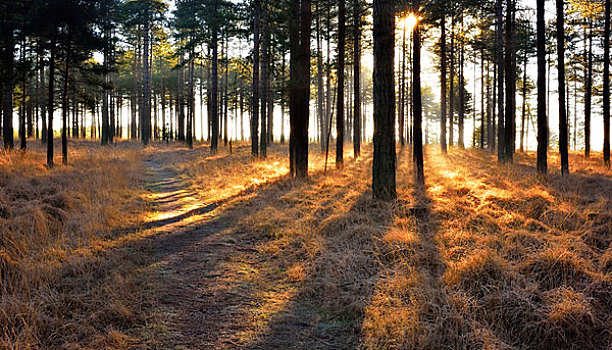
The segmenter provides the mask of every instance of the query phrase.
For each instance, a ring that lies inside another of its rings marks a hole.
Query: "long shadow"
[[[349,210],[343,215],[326,222],[324,227],[314,227],[314,232],[319,231],[324,240],[317,257],[308,271],[296,294],[291,298],[284,309],[272,316],[266,328],[256,341],[244,348],[262,349],[359,349],[360,331],[365,315],[365,308],[372,295],[377,281],[380,276],[379,266],[373,254],[377,240],[388,228],[392,221],[393,209],[391,205],[373,200],[370,192],[366,191],[359,196]],[[370,217],[370,222],[353,226],[349,223],[359,222],[366,216]]]

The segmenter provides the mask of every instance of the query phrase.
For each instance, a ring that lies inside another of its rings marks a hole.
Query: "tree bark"
[[[354,22],[354,46],[353,50],[354,76],[354,100],[353,123],[353,139],[354,157],[356,158],[360,156],[361,148],[361,72],[361,19],[359,0],[353,0]]]
[[[413,70],[412,89],[414,118],[413,125],[413,156],[414,168],[415,186],[425,186],[424,171],[423,146],[422,123],[421,74],[421,23],[417,19],[413,34],[413,46],[414,50],[413,57]],[[462,130],[460,127],[460,146],[463,146],[462,141]],[[418,10],[418,5],[419,1],[415,1],[415,6]],[[463,81],[463,72],[462,79]]]
[[[498,111],[497,116],[498,154],[498,161],[502,163],[505,162],[505,152],[504,129],[505,125],[504,110],[504,63],[503,40],[503,25],[502,4],[502,0],[497,0],[496,5],[497,23],[496,40],[497,58],[496,56],[497,64],[497,109]]]
[[[447,153],[447,73],[446,50],[446,18],[447,17],[443,16],[440,23],[441,31],[441,77],[441,112],[440,131],[441,129],[440,138],[441,151],[445,154]]]
[[[513,156],[515,148],[515,133],[516,103],[516,63],[515,32],[514,24],[515,18],[515,0],[507,0],[506,32],[505,74],[506,94],[506,110],[504,120],[504,162],[513,163]]]
[[[267,158],[267,116],[267,111],[270,85],[269,82],[270,44],[269,27],[268,21],[269,19],[268,9],[266,0],[262,0],[261,24],[262,28],[262,49],[261,72],[261,121],[260,150],[260,158]]]
[[[558,75],[558,82],[559,86],[558,90],[559,96],[559,150],[561,158],[561,171],[562,175],[569,175],[568,144],[568,131],[566,103],[565,60],[564,56],[565,52],[564,15],[564,0],[556,0],[557,19],[556,23],[557,33]],[[604,96],[606,93],[604,89]]]
[[[345,127],[344,122],[344,113],[345,71],[345,54],[346,32],[346,19],[345,0],[338,0],[339,13],[338,22],[338,55],[337,78],[337,99],[336,122],[336,131],[337,135],[336,144],[336,169],[343,169],[343,158],[344,136]]]
[[[68,31],[68,35],[66,45],[66,55],[65,60],[63,88],[62,97],[62,128],[61,133],[62,155],[62,161],[65,166],[68,162],[67,147],[68,108],[69,109],[68,93],[69,81],[70,62],[72,45],[71,36],[71,30],[69,27]]]
[[[450,110],[449,115],[449,133],[448,146],[453,148],[454,142],[454,120],[455,98],[455,38],[455,24],[454,13],[451,19],[451,32],[450,73],[450,89],[449,106]]]
[[[458,136],[458,145],[461,149],[465,149],[464,132],[465,106],[465,78],[464,73],[465,49],[465,45],[463,36],[464,32],[464,24],[463,11],[460,16],[461,16],[461,31],[462,35],[460,41],[459,47],[460,51],[459,64],[460,64],[459,69],[459,105]]]
[[[52,34],[50,54],[50,60],[48,92],[49,93],[48,104],[49,102],[48,112],[47,135],[47,165],[50,169],[53,167],[53,158],[54,154],[53,143],[53,120],[54,104],[55,66],[56,44],[57,39],[56,38],[56,28],[53,28],[54,33]]]
[[[258,126],[259,122],[260,84],[260,28],[261,6],[261,0],[254,0],[254,40],[253,63],[253,86],[251,126],[251,152],[253,157],[259,157],[259,133]]]
[[[211,143],[210,147],[212,151],[216,151],[218,148],[219,131],[218,94],[218,28],[216,23],[213,23],[212,28],[212,83],[211,94],[210,98],[211,102],[211,114],[209,117],[211,120]],[[213,0],[213,16],[217,17],[218,9],[218,0]]]
[[[603,108],[604,130],[604,141],[603,150],[604,164],[610,168],[610,76],[610,62],[609,64],[610,56],[610,14],[611,0],[605,0],[605,13],[604,36],[604,56],[603,60],[604,64],[603,89]]]
[[[592,36],[592,20],[589,20],[589,26],[588,41],[589,39],[587,58],[587,70],[585,80],[586,85],[585,88],[585,127],[584,131],[585,135],[585,157],[588,158],[590,157],[591,130],[591,112],[592,90],[593,59],[592,46],[593,39]]]
[[[396,163],[395,140],[395,103],[394,80],[394,32],[395,16],[393,0],[374,0],[373,7],[374,12],[373,16],[374,60],[373,89],[374,103],[374,132],[373,177],[372,181],[373,197],[377,199],[391,200],[396,198]]]

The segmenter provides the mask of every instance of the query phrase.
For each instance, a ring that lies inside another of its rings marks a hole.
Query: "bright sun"
[[[418,19],[415,15],[414,13],[409,13],[408,15],[400,19],[398,24],[399,28],[404,29],[408,31],[412,31],[416,25],[418,21]]]

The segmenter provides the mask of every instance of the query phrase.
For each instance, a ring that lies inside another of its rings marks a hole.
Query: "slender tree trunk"
[[[446,49],[446,18],[447,17],[443,16],[440,23],[441,31],[441,52],[440,56],[441,62],[440,66],[441,68],[441,110],[440,133],[440,143],[442,152],[445,154],[447,153],[447,72]]]
[[[49,79],[48,90],[49,96],[48,101],[49,105],[48,110],[47,137],[47,167],[52,168],[53,166],[53,150],[53,123],[54,101],[55,70],[55,65],[56,45],[57,41],[56,37],[57,33],[56,34],[57,29],[54,27],[51,42],[49,72]]]
[[[453,148],[454,142],[454,121],[455,99],[455,40],[455,24],[454,13],[451,19],[451,38],[450,77],[450,88],[449,95],[450,93],[449,101],[450,105],[449,120],[449,133],[448,146]]]
[[[568,134],[567,113],[565,103],[566,103],[565,60],[564,56],[565,52],[564,15],[564,0],[556,0],[557,20],[556,24],[557,32],[558,69],[559,97],[559,150],[561,158],[561,172],[563,176],[569,174],[568,147]]]
[[[285,108],[286,106],[285,93],[281,93],[281,98],[280,96],[281,104],[281,133],[280,140],[281,144],[285,144]],[[286,90],[286,83],[285,85],[286,80],[285,76],[286,72],[286,64],[285,53],[283,53],[281,57],[281,90],[284,91]]]
[[[194,71],[194,58],[192,57],[196,54],[192,52],[188,64],[189,65],[188,70],[188,115],[186,137],[187,145],[189,149],[193,149],[193,133],[194,129],[193,127],[193,123],[195,116],[195,111],[194,107],[195,99],[195,94]]]
[[[67,125],[69,104],[68,97],[69,77],[71,52],[72,48],[71,34],[71,30],[72,29],[68,28],[68,35],[66,45],[66,52],[64,72],[64,76],[62,98],[62,129],[61,133],[62,155],[62,160],[64,165],[68,164],[67,145],[67,131],[68,123]]]
[[[39,67],[40,82],[40,86],[39,91],[40,101],[41,129],[41,141],[43,145],[47,142],[47,122],[46,118],[47,114],[47,105],[45,87],[45,75],[43,57],[41,53],[39,60],[40,69]]]
[[[516,75],[515,32],[514,26],[515,14],[515,0],[507,0],[506,32],[506,47],[505,62],[506,106],[504,132],[504,162],[512,163],[515,146],[516,91]]]
[[[374,199],[391,200],[396,198],[396,171],[395,132],[395,103],[394,80],[394,46],[395,4],[393,0],[374,0],[373,7],[374,12],[373,17],[374,25],[373,29],[374,47],[374,73],[373,77],[374,95],[374,136],[373,173],[372,186]]]
[[[262,50],[261,73],[261,121],[260,150],[260,158],[267,158],[267,107],[269,95],[269,68],[270,56],[269,52],[270,48],[270,40],[268,24],[269,18],[267,0],[262,0],[261,27],[262,25]]]
[[[151,93],[150,70],[149,54],[150,46],[150,14],[148,8],[145,13],[146,18],[144,32],[143,55],[143,87],[144,91],[143,96],[143,101],[142,105],[143,109],[141,116],[142,116],[141,127],[141,138],[144,145],[148,145],[150,141],[151,123]]]
[[[503,40],[503,25],[502,4],[502,0],[497,0],[496,4],[497,24],[496,40],[497,56],[497,85],[498,92],[497,90],[498,118],[497,116],[498,126],[498,161],[502,163],[505,162],[505,152],[504,129],[505,125],[504,110],[504,63]]]
[[[413,58],[413,76],[412,83],[413,107],[414,111],[413,134],[414,139],[413,146],[413,157],[414,167],[415,185],[420,186],[425,186],[424,171],[422,122],[421,78],[421,23],[417,20],[413,33],[413,45],[414,49]],[[415,8],[419,8],[418,4],[420,1],[416,0]],[[463,78],[463,67],[462,69],[462,80]],[[462,136],[460,134],[460,143]],[[461,88],[463,92],[463,86]]]
[[[524,152],[525,149],[524,144],[525,131],[526,117],[527,83],[527,62],[528,60],[526,51],[525,50],[523,59],[524,59],[523,73],[522,92],[522,110],[521,122],[520,145],[520,152]]]
[[[227,30],[224,34],[225,38],[224,42],[225,50],[224,60],[225,68],[224,86],[223,101],[224,102],[223,109],[223,127],[224,125],[223,134],[224,143],[225,147],[227,147],[229,139],[228,111],[229,99],[228,85],[229,83],[229,62]]]
[[[254,3],[255,8],[254,19],[254,40],[253,63],[253,92],[251,108],[252,108],[251,125],[251,152],[253,157],[259,157],[259,132],[258,128],[259,124],[260,82],[260,28],[261,6],[261,0],[255,0]]]
[[[603,108],[604,130],[604,141],[603,150],[604,164],[610,168],[610,62],[609,64],[610,56],[610,6],[611,8],[610,0],[605,0],[605,13],[604,36],[604,56],[603,60],[604,64],[603,83]]]
[[[588,158],[590,157],[591,129],[591,112],[592,90],[593,59],[592,46],[593,39],[592,36],[592,20],[589,20],[589,29],[588,38],[589,42],[588,46],[587,63],[587,70],[585,80],[585,127],[584,131],[585,135],[585,157]]]
[[[356,158],[360,156],[361,148],[361,107],[361,22],[360,7],[359,0],[353,0],[353,8],[354,41],[353,55],[354,71],[354,97],[353,126],[353,139],[354,157]]]
[[[326,130],[326,124],[324,116],[324,93],[323,70],[322,38],[321,31],[321,19],[320,21],[321,14],[319,5],[320,3],[318,0],[315,4],[316,12],[315,22],[316,30],[317,52],[317,115],[319,126],[319,136],[321,152],[325,152],[326,147],[325,142],[327,133]]]
[[[398,114],[398,120],[399,118],[398,126],[398,130],[400,145],[403,147],[405,143],[405,136],[404,132],[405,128],[404,121],[405,123],[405,110],[406,102],[405,104],[406,92],[406,50],[406,26],[404,25],[402,29],[402,44],[400,62],[401,60],[400,79],[400,89],[399,93]]]
[[[22,95],[21,106],[19,110],[19,123],[18,130],[20,141],[20,149],[23,150],[27,149],[27,141],[26,118],[26,112],[27,90],[27,76],[24,70],[22,77]],[[25,37],[22,38],[20,52],[21,50],[21,59],[24,63],[26,59],[26,48],[26,42]]]
[[[344,131],[345,131],[344,119],[345,119],[344,113],[345,71],[345,53],[346,31],[346,19],[345,0],[338,0],[339,13],[338,22],[339,20],[338,39],[338,59],[337,78],[338,90],[337,94],[336,127],[337,138],[336,147],[336,168],[342,170],[343,166]]]
[[[216,24],[213,24],[212,29],[212,85],[210,101],[211,99],[211,114],[209,117],[211,120],[211,144],[210,146],[212,151],[216,151],[218,147],[219,124],[218,101],[218,29]],[[214,5],[213,14],[216,16],[218,12],[218,0],[214,0],[213,5]]]
[[[103,80],[102,107],[102,128],[101,141],[102,145],[106,145],[110,140],[110,129],[109,106],[109,87],[110,81],[109,77],[110,71],[110,51],[109,53],[110,45],[110,31],[107,27],[104,30],[104,50],[103,48],[104,61],[102,69],[103,69]],[[107,12],[106,15],[106,21],[109,20]],[[104,24],[108,25],[108,21]]]
[[[460,51],[459,84],[459,105],[458,136],[458,145],[461,149],[465,148],[464,133],[465,106],[465,78],[464,74],[465,58],[465,46],[463,37],[464,29],[464,25],[463,10],[462,8],[461,19],[461,31],[462,35],[459,46]]]
[[[487,143],[487,148],[491,153],[494,148],[494,144],[495,136],[493,132],[493,110],[495,107],[494,103],[492,103],[492,94],[491,96],[492,86],[490,62],[491,61],[487,61],[487,65],[486,69],[487,73],[486,85],[486,95],[487,123],[486,127]],[[495,93],[493,90],[493,96]]]

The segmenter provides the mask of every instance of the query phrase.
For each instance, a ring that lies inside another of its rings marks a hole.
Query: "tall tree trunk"
[[[464,74],[465,58],[465,45],[463,36],[464,34],[464,26],[463,9],[461,9],[461,37],[459,47],[460,51],[459,82],[459,99],[460,107],[459,105],[458,136],[458,145],[461,149],[465,148],[464,133],[465,106],[465,78]]]
[[[64,165],[68,164],[67,145],[67,131],[68,123],[67,125],[69,104],[68,95],[69,80],[70,62],[72,46],[71,32],[71,28],[67,28],[68,34],[66,45],[66,52],[63,82],[62,103],[62,128],[61,133],[62,155],[62,160]]]
[[[448,146],[453,148],[454,142],[454,121],[455,99],[455,39],[455,19],[453,13],[451,20],[451,32],[450,73],[450,88],[449,95],[450,93],[449,102],[450,106],[449,119],[449,133]]]
[[[604,139],[603,152],[604,162],[606,166],[610,167],[610,76],[610,62],[609,64],[610,56],[610,9],[611,5],[610,0],[605,0],[605,14],[604,37],[604,56],[603,60],[604,64],[603,83],[603,108],[604,130]]]
[[[300,24],[300,43],[298,81],[297,80],[299,90],[297,108],[297,114],[295,120],[296,133],[295,131],[296,141],[295,145],[296,153],[296,163],[295,168],[297,177],[304,178],[308,175],[308,142],[309,120],[310,82],[310,53],[311,19],[312,13],[311,4],[311,0],[301,0],[300,15],[301,13]]]
[[[424,171],[423,146],[422,123],[422,111],[421,88],[421,23],[417,19],[413,34],[413,46],[414,50],[413,57],[413,76],[412,83],[413,107],[414,111],[413,134],[414,141],[413,144],[413,155],[414,169],[415,185],[420,186],[425,186]],[[460,127],[460,146],[463,146],[462,141],[462,130]],[[418,0],[415,3],[415,8],[419,9]],[[462,81],[463,79],[463,67],[462,69]],[[463,85],[461,89],[463,92]],[[463,43],[462,48],[463,51]]]
[[[45,87],[45,74],[43,60],[43,54],[41,54],[39,58],[39,62],[40,68],[39,67],[40,83],[39,91],[40,101],[40,107],[41,113],[40,111],[41,119],[41,141],[44,146],[47,140],[47,122],[46,118],[47,114],[47,105]]]
[[[47,166],[52,169],[53,166],[53,150],[53,119],[54,105],[55,65],[56,46],[57,42],[56,33],[57,29],[54,27],[51,41],[50,58],[48,93],[49,94],[48,101],[49,105],[48,110],[47,137]]]
[[[186,137],[187,145],[189,149],[193,149],[193,130],[194,132],[193,123],[195,115],[195,111],[194,107],[195,99],[194,68],[194,60],[193,56],[196,55],[192,52],[189,59],[188,66],[189,64],[188,71],[188,115]]]
[[[281,93],[280,99],[281,101],[281,133],[280,140],[281,144],[285,144],[285,110],[286,104],[285,93]],[[286,64],[285,53],[283,52],[281,59],[281,91],[286,91],[286,83],[285,85],[286,80],[285,76],[286,72]]]
[[[481,94],[480,98],[481,102],[481,116],[480,137],[480,148],[483,149],[485,148],[485,139],[486,132],[485,121],[486,117],[485,106],[485,91],[484,93],[485,85],[485,73],[484,49],[481,48],[480,56],[481,60],[480,65],[481,70],[480,73],[480,84],[481,89],[480,94]],[[474,119],[474,123],[476,122]]]
[[[406,28],[405,23],[403,27],[402,38],[401,59],[400,84],[399,98],[398,109],[399,127],[398,134],[399,132],[400,145],[403,147],[405,143],[404,124],[405,120],[405,110],[406,102],[405,104],[406,92],[406,38]]]
[[[504,110],[504,63],[503,40],[503,23],[502,4],[502,0],[496,0],[496,7],[497,20],[496,29],[497,27],[496,36],[496,44],[497,74],[497,108],[498,114],[497,118],[498,160],[500,162],[505,162],[505,152],[504,129],[505,125]]]
[[[227,30],[224,34],[224,43],[225,51],[224,58],[225,72],[224,77],[223,110],[223,127],[224,125],[223,133],[224,145],[227,147],[229,139],[228,111],[229,99],[229,94],[228,90],[229,86],[229,62]]]
[[[136,46],[134,49],[134,60],[132,66],[132,72],[133,70],[132,79],[132,90],[130,98],[130,111],[131,115],[130,128],[130,139],[135,140],[137,137],[137,101],[139,93],[138,92],[138,80],[137,76],[138,58],[136,53],[139,49]],[[82,122],[83,129],[85,126]]]
[[[354,76],[354,97],[353,126],[353,139],[354,157],[356,158],[360,156],[361,148],[361,99],[361,22],[361,10],[359,0],[353,0],[354,22],[354,46],[353,50]]]
[[[522,108],[520,140],[520,152],[524,152],[525,148],[524,142],[525,132],[526,116],[527,84],[527,64],[528,62],[527,53],[525,50],[523,59],[524,59],[523,65],[522,99]]]
[[[151,128],[151,93],[150,70],[149,54],[150,46],[150,25],[151,27],[149,8],[145,12],[146,19],[145,20],[143,51],[143,90],[144,88],[143,97],[143,101],[142,105],[143,109],[141,116],[142,116],[141,127],[141,138],[144,145],[149,145]]]
[[[339,13],[338,22],[338,59],[337,78],[338,90],[337,94],[336,127],[337,136],[336,149],[336,168],[342,170],[343,166],[344,130],[345,132],[344,118],[345,76],[345,53],[346,31],[346,19],[345,0],[338,0]]]
[[[565,60],[564,56],[565,52],[564,15],[564,0],[556,0],[557,19],[556,24],[557,31],[558,77],[559,89],[558,87],[559,99],[559,150],[561,158],[561,172],[563,176],[569,174],[568,145],[568,129],[566,104]]]
[[[587,61],[587,70],[585,80],[585,127],[584,131],[585,135],[585,157],[589,158],[590,154],[591,132],[591,112],[592,90],[593,59],[592,46],[593,39],[592,36],[592,20],[589,20],[588,46]]]
[[[213,24],[212,29],[212,81],[211,98],[210,96],[211,104],[211,114],[209,117],[211,120],[211,144],[210,146],[212,151],[216,151],[218,147],[219,124],[218,101],[218,29],[216,24]],[[213,0],[213,15],[217,16],[218,12],[218,0]]]
[[[259,157],[259,132],[258,128],[259,124],[260,82],[260,28],[261,6],[261,0],[255,0],[254,3],[255,8],[254,19],[254,40],[253,63],[253,87],[251,109],[252,107],[251,126],[251,152],[253,157]]]
[[[109,131],[110,127],[109,114],[109,71],[110,67],[109,58],[110,60],[109,51],[109,40],[108,31],[106,28],[105,31],[104,59],[103,68],[103,80],[102,107],[102,128],[101,141],[102,145],[107,145],[109,141]]]
[[[396,198],[396,163],[395,140],[395,103],[394,80],[394,48],[395,2],[391,0],[374,0],[373,9],[374,68],[373,81],[374,113],[374,136],[373,173],[372,186],[374,199],[391,200]]]
[[[310,78],[310,62],[311,4],[311,0],[292,0],[290,4],[291,13],[297,14],[291,17],[290,26],[291,85],[290,96],[290,159],[292,175],[298,178],[304,178],[308,176],[308,141]]]
[[[492,82],[491,75],[490,61],[487,61],[487,65],[486,69],[487,73],[486,85],[487,115],[487,123],[486,127],[487,131],[487,149],[493,153],[495,136],[493,131],[493,110],[495,107],[494,103],[492,103],[492,95],[491,93],[493,88],[491,82]],[[495,93],[493,90],[493,96]]]
[[[447,73],[446,50],[446,18],[444,15],[441,20],[440,29],[441,27],[441,40],[440,38],[441,46],[441,65],[440,63],[441,71],[441,110],[440,133],[440,139],[441,149],[444,154],[448,153],[447,152]]]
[[[19,121],[18,132],[20,140],[20,149],[24,151],[27,147],[27,141],[26,118],[26,113],[27,91],[27,76],[24,70],[22,77],[22,95],[21,106],[19,110]],[[26,57],[26,48],[26,41],[24,36],[21,41],[21,46],[20,50],[21,54],[21,61],[25,63]]]
[[[266,0],[262,0],[261,27],[262,25],[262,50],[261,73],[261,124],[260,147],[260,158],[267,158],[267,109],[269,90],[270,86],[269,82],[270,42],[268,23],[269,20],[268,7]]]
[[[506,105],[504,133],[504,162],[512,163],[515,146],[515,133],[516,103],[516,63],[515,32],[514,24],[515,18],[515,0],[507,0],[506,32],[506,48],[505,63]]]
[[[321,31],[321,21],[320,19],[321,15],[319,6],[320,2],[318,0],[315,4],[316,12],[315,22],[316,30],[317,52],[317,116],[319,124],[319,136],[321,152],[323,153],[326,148],[325,142],[327,133],[326,128],[326,124],[324,116],[324,110],[323,106],[324,102],[324,93],[323,70],[322,38]]]

